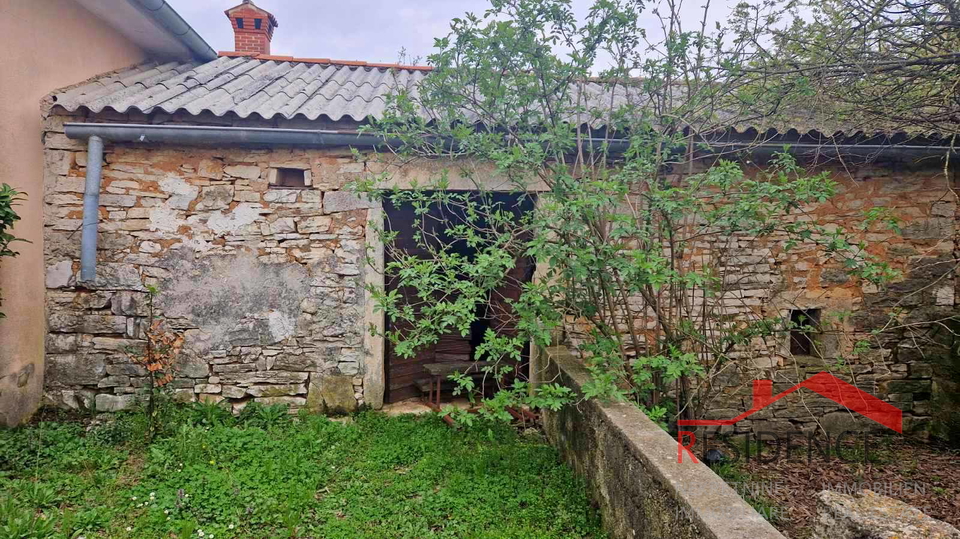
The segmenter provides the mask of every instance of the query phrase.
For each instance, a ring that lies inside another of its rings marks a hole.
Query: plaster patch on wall
[[[211,349],[274,344],[295,335],[301,300],[309,295],[309,279],[307,269],[297,263],[277,264],[262,263],[251,253],[197,257],[197,253],[188,247],[171,251],[164,263],[171,269],[171,276],[161,284],[158,302],[167,318],[178,318],[199,329],[204,336],[202,349]]]
[[[192,250],[199,254],[205,253],[212,248],[211,244],[201,238],[187,238],[183,240],[181,247],[187,249]]]
[[[150,211],[150,227],[151,231],[176,232],[182,223],[182,218],[178,211],[187,210],[191,202],[197,198],[200,188],[187,182],[178,176],[169,176],[160,180],[160,188],[170,195],[164,202]]]
[[[217,235],[221,236],[238,231],[247,226],[254,223],[260,216],[262,206],[258,204],[249,203],[238,205],[232,212],[226,213],[218,212],[211,215],[206,225]]]
[[[275,342],[279,342],[293,335],[296,329],[296,320],[281,312],[275,311],[270,311],[267,316],[268,327],[273,337]]]
[[[167,202],[152,209],[149,214],[150,220],[150,229],[153,231],[172,232],[176,232],[182,221],[176,210]]]
[[[64,260],[52,265],[48,266],[46,272],[46,287],[51,289],[62,288],[73,285],[74,281],[73,264],[73,260]]]
[[[168,176],[160,181],[160,186],[163,191],[171,195],[164,204],[172,209],[185,210],[189,208],[189,204],[199,195],[200,188],[189,183],[177,176]]]

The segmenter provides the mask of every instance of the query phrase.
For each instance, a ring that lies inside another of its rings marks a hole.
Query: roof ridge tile
[[[300,63],[312,63],[338,65],[356,67],[368,67],[382,69],[392,69],[422,71],[432,71],[434,67],[430,66],[407,65],[388,63],[373,63],[364,61],[352,60],[341,60],[326,58],[299,58],[291,56],[267,55],[256,53],[221,51],[218,56],[225,57],[243,57],[260,60],[279,60]]]

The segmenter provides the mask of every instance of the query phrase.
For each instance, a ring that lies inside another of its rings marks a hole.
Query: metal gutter
[[[952,158],[960,157],[960,148],[941,145],[868,144],[834,144],[827,142],[821,144],[781,142],[767,142],[761,143],[733,141],[719,141],[715,142],[703,141],[695,144],[703,146],[702,157],[743,152],[762,155],[786,152],[801,156],[846,157],[860,157],[869,158],[881,156],[904,159],[930,157],[944,157],[948,155]],[[624,139],[586,139],[595,147],[606,145],[611,153],[621,153],[629,149],[629,141]],[[687,152],[685,146],[680,153]]]
[[[127,124],[65,123],[65,132],[68,138],[84,139],[94,135],[115,142],[148,143],[163,143],[187,145],[195,144],[278,145],[379,147],[402,144],[398,139],[386,140],[378,135],[342,131],[177,125]],[[701,143],[711,148],[706,154],[745,151],[760,153],[782,152],[786,148],[795,153],[802,154],[869,156],[882,154],[892,157],[960,156],[960,149],[942,145],[860,144],[802,143],[767,142],[761,143],[732,141],[714,142],[705,141]],[[606,146],[612,153],[622,153],[629,148],[629,139],[616,139],[588,138],[587,143],[596,148]]]
[[[212,61],[218,57],[216,51],[164,0],[126,0],[133,6],[151,18],[176,38],[189,49],[196,59],[204,61]]]
[[[953,158],[960,156],[960,148],[940,145],[864,144],[833,144],[826,142],[822,144],[804,143],[770,143],[718,142],[709,144],[715,153],[719,151],[746,151],[760,153],[782,152],[786,149],[791,153],[802,155],[820,155],[830,157],[842,156],[875,157],[882,155],[887,157],[898,158],[943,157],[949,155]]]
[[[377,147],[386,145],[390,142],[377,135],[321,130],[228,127],[173,125],[111,124],[82,123],[65,123],[65,133],[69,139],[84,139],[95,135],[114,142],[151,143],[165,143],[187,145],[197,144],[210,145],[222,144],[235,145],[273,145]]]

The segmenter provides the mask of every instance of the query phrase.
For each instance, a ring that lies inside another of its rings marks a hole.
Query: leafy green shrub
[[[19,254],[10,247],[14,242],[25,242],[26,240],[13,236],[9,231],[20,218],[12,208],[24,200],[23,194],[17,191],[5,183],[0,186],[0,258],[17,256]],[[5,316],[0,310],[0,320]],[[0,306],[2,306],[2,295],[0,295]]]
[[[283,404],[265,405],[254,402],[247,405],[241,412],[238,418],[239,423],[246,426],[266,429],[272,426],[277,426],[286,422],[290,419],[288,406]]]
[[[197,425],[208,426],[232,426],[237,422],[229,409],[219,403],[209,403],[200,402],[192,404],[189,408],[189,420]]]
[[[555,380],[544,380],[532,391],[517,389],[518,370],[528,343],[544,348],[563,338],[576,345],[592,375],[583,396],[631,401],[660,423],[701,417],[721,388],[721,370],[754,369],[757,352],[776,356],[794,325],[770,299],[743,299],[741,248],[759,246],[776,253],[809,248],[856,279],[877,285],[898,274],[869,250],[867,230],[896,229],[896,221],[882,209],[866,211],[859,228],[844,229],[822,222],[810,210],[834,197],[838,186],[827,171],[803,168],[786,149],[756,163],[715,152],[707,159],[704,145],[743,116],[753,118],[759,108],[745,99],[737,79],[745,41],[734,43],[700,31],[683,32],[676,5],[658,6],[664,32],[656,37],[641,31],[643,2],[594,0],[587,19],[578,19],[569,0],[542,0],[535,2],[492,1],[486,12],[455,19],[427,60],[433,69],[413,93],[399,86],[380,120],[366,128],[394,143],[371,173],[353,183],[356,190],[416,216],[400,230],[375,226],[387,252],[385,285],[369,286],[374,303],[392,322],[382,333],[396,355],[409,358],[451,334],[481,338],[473,357],[494,363],[483,368],[498,395],[481,403],[480,413],[492,418],[511,419],[506,407],[555,407],[574,400]],[[850,353],[855,335],[838,325],[830,328],[842,342],[834,360]],[[427,162],[431,171],[412,180],[403,168]],[[467,395],[473,387],[470,377],[454,377]],[[454,177],[471,191],[454,190]],[[476,326],[487,327],[482,335],[471,333]],[[529,283],[533,265],[538,279]]]

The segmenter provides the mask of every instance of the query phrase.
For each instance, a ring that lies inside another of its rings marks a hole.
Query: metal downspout
[[[88,138],[88,150],[84,197],[83,202],[83,213],[81,243],[81,267],[79,283],[93,283],[96,279],[96,265],[99,213],[99,204],[103,154],[103,141],[101,137],[93,135]]]

